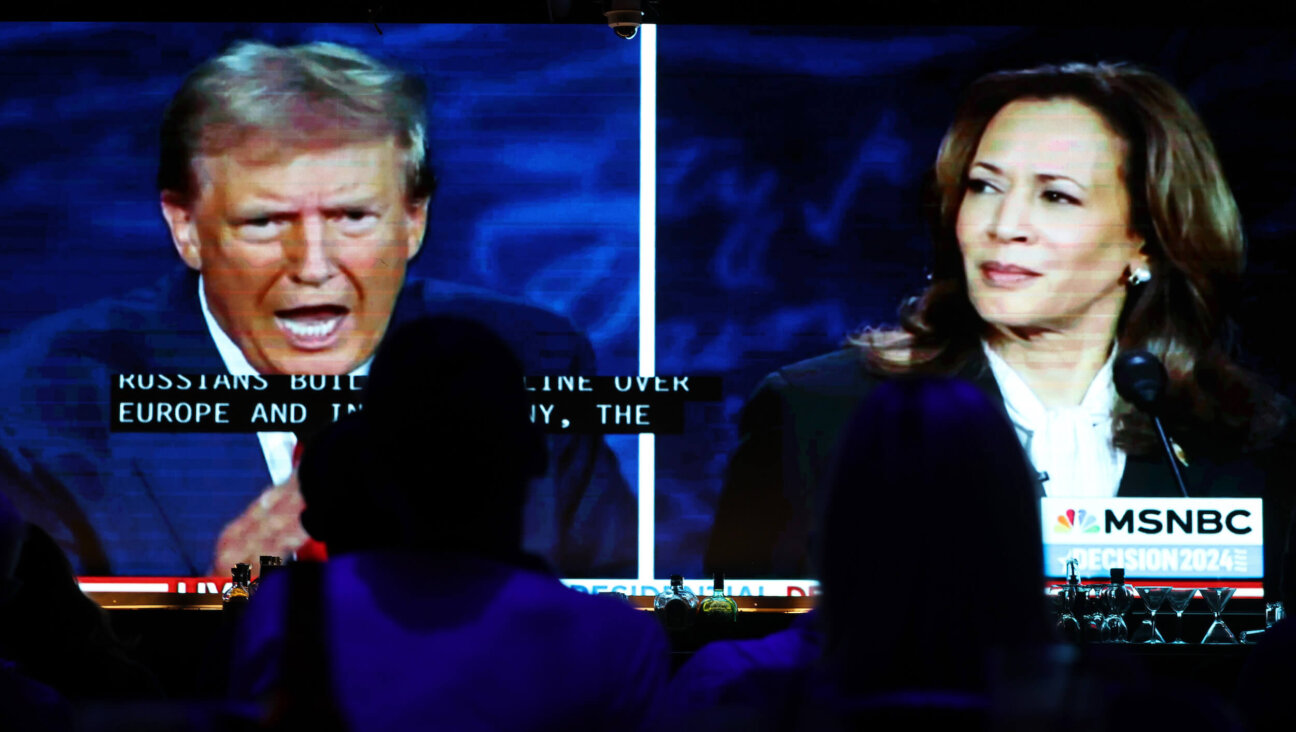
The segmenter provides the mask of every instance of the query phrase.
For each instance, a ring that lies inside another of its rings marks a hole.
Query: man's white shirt
[[[206,300],[201,274],[198,285],[198,292],[204,319],[226,368],[232,376],[253,376],[259,373],[248,361],[242,351],[223,330],[210,311]],[[298,439],[293,432],[257,432],[273,485],[282,484],[289,479],[293,471],[292,456]],[[353,376],[367,376],[372,360],[372,356],[349,374]]]

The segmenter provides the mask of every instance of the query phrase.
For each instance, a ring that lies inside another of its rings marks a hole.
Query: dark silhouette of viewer
[[[380,457],[374,461],[376,480],[396,493],[400,534],[413,546],[471,551],[484,556],[518,556],[524,521],[523,510],[528,482],[544,474],[548,464],[543,434],[530,420],[521,364],[500,336],[473,321],[445,316],[419,320],[395,332],[381,345],[370,372],[364,405]]]
[[[986,654],[995,648],[1014,649],[1037,645],[1049,639],[1048,613],[1045,605],[1039,507],[1033,476],[1016,436],[1005,416],[975,386],[956,380],[918,379],[891,382],[866,401],[850,423],[833,480],[818,550],[828,662],[846,695],[892,688],[940,688],[984,691]],[[875,663],[877,658],[912,659],[897,665]]]
[[[68,702],[54,689],[30,677],[20,665],[8,655],[8,642],[13,634],[23,630],[10,625],[0,627],[0,708],[4,715],[4,724],[11,728],[27,730],[72,730],[74,722],[72,710]],[[26,534],[26,523],[4,494],[0,493],[0,613],[6,613],[9,602],[18,592],[23,584],[17,570]]]
[[[676,708],[729,724],[763,729],[872,727],[878,724],[939,722],[974,728],[989,724],[999,698],[1031,695],[1055,680],[1057,669],[1046,659],[1052,631],[1044,597],[1038,501],[1026,459],[1008,419],[973,385],[947,378],[903,378],[879,384],[850,419],[830,487],[816,547],[822,594],[814,616],[763,640],[710,644],[679,671],[667,695]],[[1028,669],[1034,686],[1019,688]],[[1023,710],[1001,712],[1023,716]]]
[[[344,416],[308,441],[298,471],[298,481],[307,506],[301,513],[303,526],[314,539],[326,542],[329,552],[337,554],[368,548],[399,547],[404,544],[402,536],[392,529],[399,520],[399,510],[392,496],[380,490],[374,476],[377,451],[372,447],[369,420],[362,410]]]
[[[1252,731],[1259,732],[1274,732],[1296,728],[1296,707],[1291,700],[1291,690],[1296,679],[1296,621],[1286,617],[1267,629],[1256,647],[1252,649],[1239,675],[1234,699],[1241,714]]]
[[[133,657],[131,649],[112,629],[107,612],[82,592],[69,560],[51,536],[36,524],[26,523],[22,545],[4,601],[0,603],[0,657],[16,663],[21,673],[50,687],[70,701],[144,700],[162,698],[163,690],[155,675]]]
[[[305,506],[301,522],[312,537],[328,544],[327,563],[298,563],[267,578],[247,609],[233,663],[231,687],[237,699],[272,700],[272,721],[286,729],[299,721],[357,730],[436,728],[511,730],[570,729],[608,718],[632,727],[645,715],[666,681],[669,649],[657,621],[612,600],[584,595],[563,586],[545,563],[523,547],[527,483],[546,468],[544,440],[530,419],[521,363],[494,333],[470,320],[442,317],[414,321],[387,336],[371,368],[363,411],[350,414],[307,441],[298,474]]]

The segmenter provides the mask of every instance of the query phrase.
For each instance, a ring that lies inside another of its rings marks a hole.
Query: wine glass
[[[1080,638],[1080,625],[1075,615],[1076,606],[1079,593],[1069,585],[1062,585],[1055,588],[1054,596],[1055,608],[1058,614],[1057,627],[1059,634],[1068,641],[1077,642]]]
[[[1176,637],[1172,644],[1187,644],[1182,638],[1182,617],[1185,610],[1191,600],[1197,592],[1196,588],[1179,588],[1170,590],[1167,597],[1170,608],[1176,613]]]
[[[1084,618],[1082,622],[1082,628],[1085,639],[1091,642],[1098,640],[1107,641],[1103,632],[1107,606],[1106,597],[1107,585],[1097,584],[1082,586],[1081,591],[1084,595]]]
[[[1139,626],[1131,642],[1136,643],[1165,643],[1164,639],[1157,628],[1155,621],[1156,614],[1163,604],[1172,587],[1137,587],[1136,589],[1150,615]]]
[[[1210,588],[1203,588],[1199,591],[1214,615],[1214,620],[1202,640],[1202,644],[1232,644],[1238,642],[1237,638],[1222,620],[1222,612],[1225,605],[1235,592],[1237,588],[1225,587],[1214,587]]]
[[[1105,592],[1108,614],[1103,622],[1102,636],[1104,641],[1119,643],[1128,642],[1128,629],[1123,617],[1125,613],[1129,611],[1133,598],[1133,594],[1125,583],[1112,583]]]

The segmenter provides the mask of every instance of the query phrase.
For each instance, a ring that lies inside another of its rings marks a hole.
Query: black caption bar
[[[267,431],[313,432],[349,412],[360,409],[367,376],[320,376],[197,374],[118,374],[111,376],[111,430],[117,432],[175,433],[247,433]],[[531,419],[548,433],[677,434],[684,431],[685,403],[720,401],[722,388],[720,376],[590,376],[544,375],[525,377],[525,386],[531,398]]]

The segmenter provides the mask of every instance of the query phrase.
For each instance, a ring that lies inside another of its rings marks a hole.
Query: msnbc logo
[[[1077,528],[1083,533],[1100,533],[1100,528],[1095,517],[1084,510],[1077,511],[1073,509],[1067,509],[1064,514],[1058,516],[1053,531],[1060,533],[1069,533]]]

